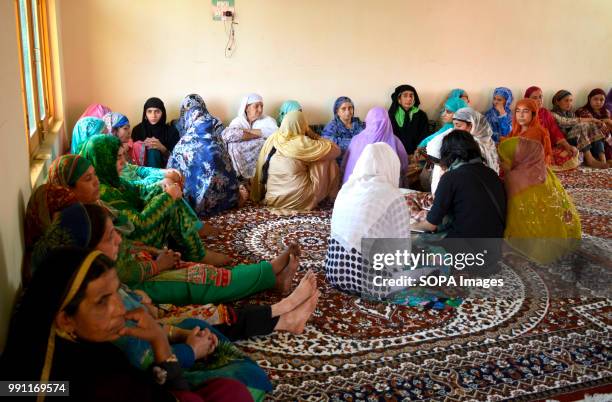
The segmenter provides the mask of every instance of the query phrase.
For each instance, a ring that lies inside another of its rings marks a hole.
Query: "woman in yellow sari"
[[[252,200],[275,208],[297,210],[310,210],[316,207],[325,197],[335,197],[338,191],[339,183],[339,168],[335,159],[339,156],[341,151],[337,145],[330,141],[322,138],[310,130],[302,111],[294,111],[289,113],[284,117],[280,129],[270,136],[264,144],[260,153],[255,174],[253,178],[251,193]]]
[[[542,143],[523,137],[514,137],[502,141],[498,149],[501,163],[505,174],[505,186],[508,199],[506,226],[504,237],[509,245],[535,262],[543,264],[551,263],[576,247],[581,239],[581,227],[580,220],[573,202],[554,173],[546,165]]]

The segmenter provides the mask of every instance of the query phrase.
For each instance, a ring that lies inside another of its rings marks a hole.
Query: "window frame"
[[[17,25],[17,34],[18,42],[22,99],[24,113],[25,131],[30,156],[34,156],[40,145],[44,140],[53,123],[54,117],[54,107],[50,41],[49,36],[47,0],[24,0],[27,28],[30,72],[32,83],[32,96],[34,100],[34,110],[30,111],[28,107],[28,96],[26,84],[26,72],[24,56],[24,45],[22,37],[22,23],[20,8],[20,0],[14,0]],[[41,75],[42,82],[39,83],[35,43],[35,32],[33,24],[33,8],[36,8],[38,38]],[[36,123],[36,129],[30,132],[29,113],[33,112]],[[40,103],[41,97],[44,104],[45,118],[41,118],[40,111]],[[39,95],[39,84],[43,89],[43,95]]]

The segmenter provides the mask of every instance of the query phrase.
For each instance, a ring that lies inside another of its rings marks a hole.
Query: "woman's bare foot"
[[[301,280],[299,284],[290,295],[284,298],[279,302],[271,306],[272,317],[280,316],[293,310],[313,295],[317,288],[316,276],[312,270],[308,270]]]
[[[271,261],[271,264],[273,268],[273,272],[278,275],[289,263],[289,256],[292,255],[299,257],[301,255],[301,251],[297,243],[293,243],[278,256]]]
[[[250,194],[248,189],[243,185],[241,184],[239,187],[239,196],[238,207],[243,207],[246,203],[249,198]]]
[[[203,222],[202,221],[203,225],[202,227],[198,233],[201,238],[203,238],[211,236],[216,236],[220,234],[221,230],[218,228],[209,224]]]
[[[289,262],[285,268],[281,272],[276,275],[276,283],[275,287],[281,294],[285,295],[289,293],[291,288],[292,281],[299,266],[299,257],[291,255],[289,257]]]
[[[210,265],[217,266],[221,267],[229,265],[232,261],[230,257],[224,254],[218,253],[211,250],[206,250],[205,256],[202,262]]]
[[[608,168],[608,164],[604,161],[602,162],[603,161],[597,159],[592,155],[590,151],[586,151],[584,154],[584,162],[588,167],[595,168],[603,169]],[[605,161],[605,156],[604,155],[604,159]]]
[[[281,316],[274,330],[283,331],[287,331],[295,334],[299,334],[303,333],[306,324],[316,308],[320,294],[320,291],[316,290],[314,294],[303,303],[295,309]]]

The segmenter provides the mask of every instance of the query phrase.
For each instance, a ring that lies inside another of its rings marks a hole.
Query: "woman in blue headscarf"
[[[177,169],[185,178],[184,195],[200,218],[210,216],[239,205],[240,196],[238,179],[227,150],[220,136],[214,133],[214,120],[207,117],[207,113],[198,104],[194,104],[191,109],[187,110],[182,118],[184,133],[174,149],[168,161],[168,168]],[[245,194],[242,201],[246,200]]]
[[[349,145],[353,137],[361,132],[365,128],[365,124],[359,118],[354,116],[354,105],[351,99],[345,96],[341,96],[334,102],[333,110],[334,118],[323,128],[322,136],[336,143],[340,148],[342,153],[338,160],[341,161],[343,156]]]
[[[441,115],[442,122],[445,124],[441,127],[438,131],[422,140],[418,145],[418,148],[426,147],[429,142],[434,138],[441,134],[454,128],[453,123],[453,114],[458,110],[462,108],[467,107],[467,103],[460,97],[454,97],[450,98],[446,101],[444,109]]]
[[[493,131],[493,140],[498,143],[502,137],[506,137],[512,130],[512,115],[511,106],[513,99],[511,90],[505,87],[499,87],[494,89],[492,107],[484,114]]]
[[[74,127],[72,134],[71,149],[71,153],[76,154],[80,151],[89,138],[95,135],[104,133],[106,129],[104,121],[95,117],[83,117],[78,120]]]
[[[466,107],[470,103],[468,94],[465,90],[458,88],[452,90],[448,97],[448,100],[453,99],[462,99],[466,103]]]
[[[286,114],[292,111],[302,111],[302,107],[299,102],[298,102],[294,100],[287,100],[281,105],[277,119],[278,126],[280,126],[282,122],[282,121]]]

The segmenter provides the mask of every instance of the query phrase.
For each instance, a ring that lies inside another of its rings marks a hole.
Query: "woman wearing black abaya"
[[[173,125],[166,123],[167,117],[166,110],[163,101],[155,97],[151,97],[145,103],[143,109],[142,122],[132,129],[132,139],[134,142],[143,141],[146,148],[145,165],[150,167],[165,168],[169,156],[178,141],[180,137],[179,133]]]
[[[428,116],[424,111],[419,109],[420,101],[416,89],[410,85],[399,85],[391,96],[392,103],[389,109],[389,115],[393,128],[393,132],[401,141],[407,153],[411,155],[415,152],[418,143],[429,134],[428,129]]]

